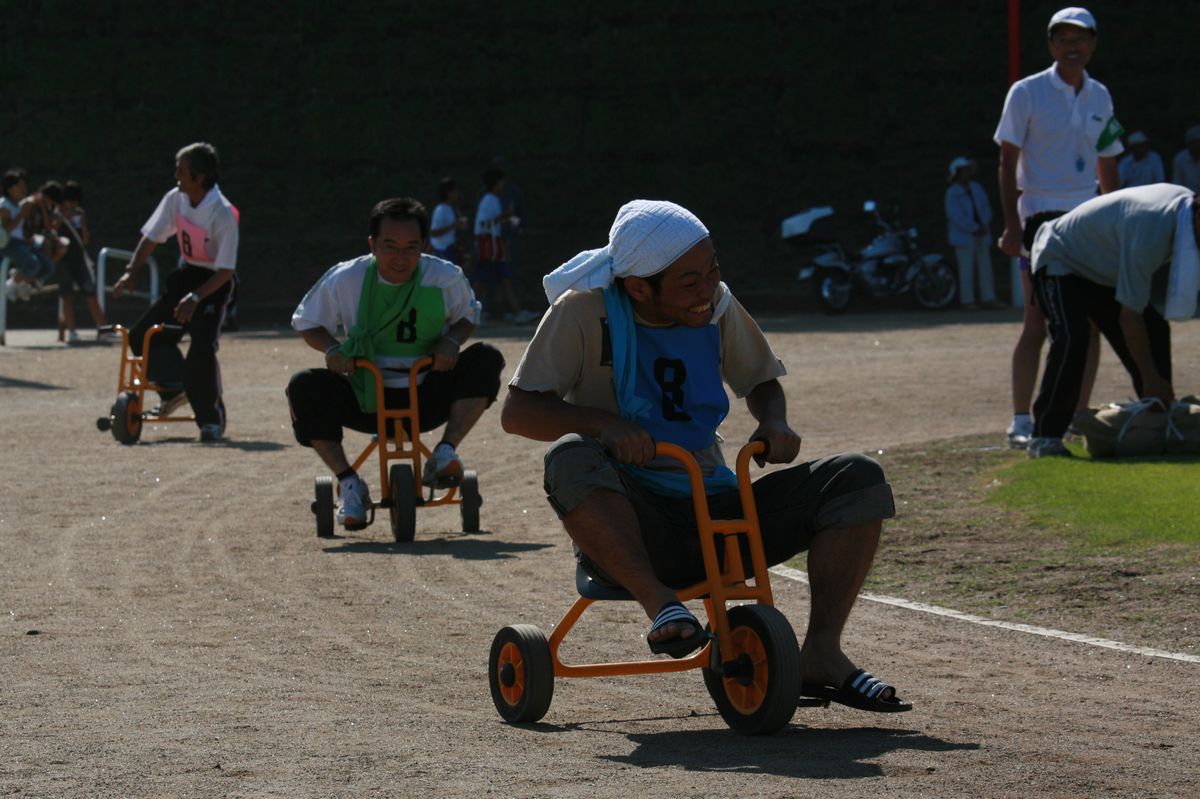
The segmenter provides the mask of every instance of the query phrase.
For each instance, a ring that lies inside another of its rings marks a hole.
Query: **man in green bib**
[[[476,329],[482,311],[461,268],[424,252],[431,224],[425,206],[412,198],[396,198],[377,202],[369,217],[369,254],[335,265],[309,290],[293,314],[292,325],[311,347],[325,354],[325,368],[303,370],[292,376],[286,391],[297,442],[314,450],[340,481],[339,523],[348,531],[365,527],[371,505],[368,487],[349,465],[342,443],[344,428],[373,433],[377,428],[374,379],[369,370],[355,369],[354,358],[370,359],[383,372],[387,407],[407,407],[409,368],[426,355],[433,358],[432,369],[418,375],[419,427],[424,432],[445,424],[444,435],[423,468],[422,482],[431,487],[456,485],[464,470],[456,448],[498,395],[504,360],[497,348],[478,342],[464,349],[463,345]],[[344,341],[335,338],[339,328],[346,331]]]

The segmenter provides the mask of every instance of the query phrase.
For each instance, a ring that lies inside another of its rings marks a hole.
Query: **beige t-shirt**
[[[585,292],[568,292],[558,299],[543,318],[508,385],[530,392],[551,392],[571,404],[619,413],[613,375],[611,346],[602,324],[607,316],[602,289]],[[786,375],[786,370],[754,320],[731,294],[726,309],[716,323],[720,332],[722,378],[738,398],[746,397],[758,384]],[[695,453],[705,473],[723,461],[718,444],[702,453]],[[722,283],[714,300],[714,308],[728,290]]]

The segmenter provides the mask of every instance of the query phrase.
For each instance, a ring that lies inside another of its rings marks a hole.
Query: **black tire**
[[[548,710],[553,697],[554,677],[553,663],[547,638],[538,627],[531,625],[512,625],[500,629],[492,643],[489,658],[489,682],[493,701],[500,715],[510,723],[535,722],[541,719]]]
[[[139,440],[143,425],[140,405],[136,392],[125,392],[119,395],[110,412],[110,429],[115,440],[124,445],[132,445]]]
[[[470,533],[477,533],[480,528],[480,508],[482,501],[479,490],[477,474],[474,470],[466,469],[459,487],[459,493],[461,501],[460,509],[461,513],[463,532]]]
[[[853,293],[853,284],[848,274],[839,270],[824,270],[817,275],[816,284],[818,296],[823,312],[830,314],[840,314],[845,312],[850,306]]]
[[[416,526],[416,484],[411,464],[393,464],[389,471],[389,481],[391,497],[390,520],[395,541],[399,543],[413,542]]]
[[[722,717],[731,728],[744,734],[771,734],[786,726],[795,712],[800,691],[799,648],[794,631],[784,615],[773,607],[755,604],[732,607],[727,614],[735,652],[719,652],[722,663],[734,672],[720,676],[707,666],[703,669],[704,682]]]
[[[317,536],[323,538],[334,538],[334,516],[335,512],[333,479],[328,476],[320,476],[315,479],[314,492],[315,497],[311,508],[316,518],[316,526]]]
[[[957,294],[957,280],[955,272],[945,261],[940,261],[922,267],[915,276],[912,287],[913,296],[922,307],[932,310],[942,309],[951,304]]]

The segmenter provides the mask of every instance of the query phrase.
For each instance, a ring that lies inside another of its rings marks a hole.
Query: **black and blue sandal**
[[[705,643],[708,638],[695,616],[681,602],[675,601],[664,605],[657,614],[650,630],[651,634],[671,623],[692,626],[693,632],[686,636],[677,635],[670,638],[654,641],[648,639],[649,648],[653,654],[667,654],[676,659],[689,655]]]
[[[847,677],[840,689],[816,683],[801,682],[801,697],[809,697],[834,702],[853,708],[870,712],[904,712],[912,709],[912,704],[899,700],[894,687],[876,678],[864,670],[858,669]]]

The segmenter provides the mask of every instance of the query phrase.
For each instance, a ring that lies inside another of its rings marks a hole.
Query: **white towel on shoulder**
[[[1178,211],[1174,244],[1166,297],[1164,316],[1170,320],[1190,319],[1195,315],[1200,289],[1200,257],[1195,236],[1193,214],[1197,200],[1194,196],[1190,202],[1182,203]]]

